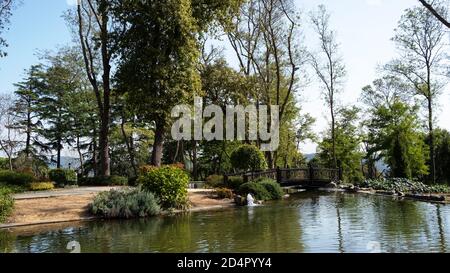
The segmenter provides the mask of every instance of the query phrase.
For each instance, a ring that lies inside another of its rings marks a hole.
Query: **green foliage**
[[[77,183],[77,175],[75,171],[74,170],[66,169],[54,169],[49,171],[49,176],[50,180],[54,182],[58,185],[76,185]]]
[[[35,182],[31,183],[29,188],[30,188],[31,191],[43,191],[50,190],[54,189],[54,184],[51,182]]]
[[[406,193],[449,193],[450,189],[448,186],[440,185],[427,185],[421,182],[414,181],[404,178],[392,178],[388,179],[379,179],[367,180],[362,182],[357,185],[364,188],[371,188],[376,190],[387,191],[392,191]]]
[[[450,183],[450,134],[447,130],[441,129],[437,129],[434,133],[435,150],[436,164],[436,180],[441,183]],[[429,138],[428,136],[425,143],[429,143]]]
[[[361,181],[363,177],[361,169],[361,163],[363,155],[360,148],[361,139],[357,124],[359,109],[354,107],[352,108],[344,108],[339,110],[336,123],[335,134],[336,155],[338,166],[342,167],[343,173],[343,180],[347,182],[354,182]],[[319,144],[319,162],[328,167],[334,167],[332,152],[333,143],[332,141],[331,132],[328,132],[328,136]]]
[[[3,170],[9,170],[9,162],[7,158],[0,158],[0,171]]]
[[[210,188],[219,188],[224,186],[224,177],[221,175],[211,175],[206,178],[206,183],[204,184]]]
[[[12,196],[11,195],[11,191],[0,188],[0,223],[4,222],[7,218],[12,212],[14,205],[14,200]]]
[[[232,199],[234,196],[233,191],[231,189],[225,188],[216,188],[215,191],[216,194],[219,199]]]
[[[426,160],[428,153],[424,140],[424,136],[420,131],[420,122],[417,113],[417,107],[411,107],[402,102],[398,99],[394,99],[391,105],[387,106],[382,105],[372,110],[372,118],[368,126],[370,128],[369,141],[373,146],[370,153],[379,153],[379,157],[384,159],[390,168],[392,177],[415,178],[420,178],[429,173],[426,164]]]
[[[10,171],[0,171],[0,184],[4,183],[4,184],[20,186],[28,186],[32,181],[33,183],[34,179],[33,175],[24,173],[18,173]]]
[[[84,177],[79,179],[79,185],[82,186],[124,186],[128,185],[128,179],[125,177],[113,175],[112,176],[106,177]]]
[[[265,201],[272,200],[272,196],[264,186],[263,184],[255,182],[247,182],[249,183],[242,184],[239,188],[238,193],[243,196],[247,196],[250,192],[257,200]]]
[[[231,162],[233,167],[237,169],[245,171],[252,170],[263,170],[267,168],[267,164],[263,153],[256,146],[252,145],[246,145],[241,146],[234,151],[231,155]]]
[[[244,183],[243,177],[241,176],[233,176],[228,178],[228,184],[227,182],[226,187],[234,190],[238,190],[240,186]]]
[[[183,170],[174,166],[163,166],[165,167],[149,169],[138,178],[138,184],[142,185],[143,189],[156,195],[160,199],[161,203],[164,208],[176,208],[183,207],[187,202],[187,188],[189,184],[189,175]]]
[[[160,207],[158,203],[158,200],[152,193],[143,191],[138,189],[131,190],[119,191],[113,190],[109,192],[104,192],[97,195],[91,205],[90,203],[90,210],[92,214],[110,219],[113,218],[139,218],[153,216],[160,213]]]
[[[271,196],[270,200],[278,200],[282,198],[283,196],[283,191],[280,185],[275,180],[267,178],[261,178],[255,181],[255,182],[260,184],[268,191]]]

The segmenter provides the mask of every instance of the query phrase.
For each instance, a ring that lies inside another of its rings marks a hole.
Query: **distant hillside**
[[[61,167],[64,168],[69,168],[69,163],[71,169],[75,169],[79,168],[80,165],[79,160],[78,158],[70,157],[66,157],[62,156],[61,159]],[[53,163],[48,166],[52,169],[55,169],[56,167],[56,163]]]
[[[386,172],[384,171],[388,170],[388,166],[382,161],[378,161],[376,164],[377,169],[381,172]],[[316,154],[317,153],[312,153],[310,154],[304,154],[305,157],[307,161],[308,162],[314,158],[315,158]]]

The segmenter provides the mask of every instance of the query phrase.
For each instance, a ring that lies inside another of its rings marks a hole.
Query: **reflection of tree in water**
[[[446,251],[446,244],[445,235],[445,231],[441,214],[441,205],[437,204],[436,205],[436,214],[439,232],[440,240],[440,251],[443,253],[447,252]]]
[[[402,201],[381,197],[374,197],[373,214],[377,215],[380,231],[384,239],[383,240],[389,241],[389,252],[407,252],[417,250],[417,245],[421,245],[422,249],[427,249],[428,243],[432,233],[428,225],[426,215],[427,209],[424,207],[428,204],[412,201]]]

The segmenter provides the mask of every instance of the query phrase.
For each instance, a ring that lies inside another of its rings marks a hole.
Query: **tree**
[[[6,28],[7,31],[7,28],[10,22],[9,19],[12,14],[11,12],[14,6],[14,5],[19,2],[15,0],[0,0],[0,58],[6,56],[6,51],[5,53],[4,48],[8,46],[7,42],[6,41],[2,36],[3,33]]]
[[[435,136],[435,140],[436,162],[436,178],[437,182],[442,183],[450,183],[450,168],[447,166],[450,166],[450,133],[446,129],[436,129],[434,134]],[[430,142],[428,138],[424,141],[427,143]]]
[[[323,86],[324,91],[323,93],[326,103],[329,108],[331,120],[331,139],[332,145],[331,149],[332,165],[336,168],[338,164],[338,160],[336,148],[336,140],[337,136],[336,131],[336,114],[338,110],[337,101],[337,94],[342,91],[343,80],[346,74],[345,66],[339,52],[339,45],[336,40],[336,33],[330,29],[330,16],[323,5],[320,5],[317,12],[311,15],[311,19],[319,39],[320,51],[318,54],[312,56],[311,60],[312,66]]]
[[[432,7],[434,3],[430,3],[424,0],[419,0],[420,3],[426,8],[444,25],[448,28],[450,28],[450,23],[445,17],[446,13],[441,10],[439,10],[439,8]]]
[[[407,87],[398,78],[392,77],[387,77],[374,81],[374,87],[369,86],[364,88],[362,96],[363,100],[368,107],[367,114],[370,117],[365,125],[367,128],[368,156],[375,161],[383,159],[389,165],[391,177],[412,178],[420,178],[429,173],[426,161],[427,151],[423,135],[420,130],[420,124],[417,113],[418,106],[411,107],[405,103],[403,97],[405,94],[403,89]]]
[[[234,0],[221,1],[217,0],[207,2],[186,0],[180,1],[155,1],[139,2],[131,1],[119,1],[114,8],[114,14],[124,30],[120,35],[120,60],[117,74],[118,90],[122,93],[128,93],[129,102],[148,120],[154,122],[155,134],[151,163],[156,166],[161,166],[166,131],[172,107],[185,102],[200,94],[200,79],[197,67],[200,51],[199,36],[208,29],[213,20],[219,19],[237,4]]]
[[[231,153],[231,161],[233,168],[244,171],[250,171],[263,170],[267,168],[267,164],[265,160],[264,154],[255,146],[246,144],[241,146]]]
[[[17,149],[20,144],[16,130],[14,129],[15,119],[12,109],[14,102],[11,96],[5,95],[0,95],[0,127],[2,127],[2,131],[7,133],[4,135],[0,135],[0,147],[6,155],[8,159],[8,165],[10,170],[13,171],[13,157],[15,156]]]
[[[428,132],[430,141],[429,145],[430,155],[430,180],[434,183],[436,178],[435,173],[436,162],[434,148],[434,108],[438,97],[443,86],[441,79],[444,54],[443,50],[444,46],[445,32],[442,24],[435,20],[432,14],[422,7],[415,7],[406,10],[399,22],[393,41],[395,42],[401,53],[401,57],[386,65],[386,70],[394,73],[407,81],[413,91],[413,94],[423,98],[425,102],[427,113]]]
[[[58,169],[61,168],[61,153],[66,143],[70,147],[76,140],[72,130],[72,122],[74,118],[72,115],[79,115],[70,111],[74,109],[70,104],[73,100],[69,98],[81,95],[78,92],[81,88],[84,75],[78,52],[73,48],[62,48],[54,55],[48,54],[44,57],[48,63],[42,76],[43,87],[37,92],[38,97],[36,107],[41,123],[39,130],[39,135],[44,139],[38,142],[43,151],[48,152],[56,151],[56,158],[55,162]]]
[[[25,156],[29,160],[37,156],[37,151],[34,146],[38,141],[38,129],[41,125],[37,107],[39,94],[44,86],[43,80],[43,67],[40,65],[33,65],[30,69],[26,71],[26,78],[21,82],[14,84],[17,89],[15,92],[16,98],[14,103],[13,110],[15,117],[15,123],[12,127],[25,135],[25,144],[22,152]]]
[[[332,165],[334,161],[334,155],[339,159],[337,166],[342,168],[344,181],[355,182],[360,181],[362,178],[361,164],[363,156],[360,149],[361,139],[358,124],[360,108],[352,107],[350,108],[340,108],[336,115],[335,142],[330,134],[326,136],[319,145],[319,153],[320,163],[328,165]]]
[[[286,117],[295,105],[295,97],[298,93],[305,77],[301,70],[306,62],[306,51],[299,43],[301,37],[299,20],[300,16],[296,13],[293,1],[289,0],[251,0],[245,2],[241,7],[240,13],[234,17],[231,24],[225,26],[225,31],[238,59],[241,72],[248,77],[254,78],[257,84],[250,99],[257,107],[262,104],[269,105],[275,104],[279,106],[280,127],[289,126],[293,121]],[[273,168],[277,162],[279,152],[265,152],[269,167]]]
[[[77,11],[76,16],[72,16],[72,24],[78,25],[78,41],[81,47],[86,73],[96,98],[100,129],[98,130],[99,138],[99,153],[100,165],[99,171],[101,176],[110,176],[109,134],[111,119],[111,78],[112,60],[117,48],[117,40],[112,35],[114,25],[112,21],[111,7],[112,1],[106,0],[78,0]],[[98,79],[101,73],[101,81]],[[67,19],[70,20],[70,15]]]

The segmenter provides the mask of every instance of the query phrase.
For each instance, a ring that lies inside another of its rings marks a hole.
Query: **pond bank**
[[[9,218],[6,223],[0,225],[0,229],[28,226],[60,223],[95,220],[100,219],[89,214],[88,207],[98,193],[111,190],[111,187],[95,187],[91,188],[78,188],[36,193],[27,193],[14,196],[16,201],[13,214]],[[189,200],[192,207],[186,212],[208,210],[225,208],[234,206],[233,200],[221,200],[215,199],[212,191],[208,190],[189,190]],[[179,213],[183,211],[174,211],[171,213]]]

